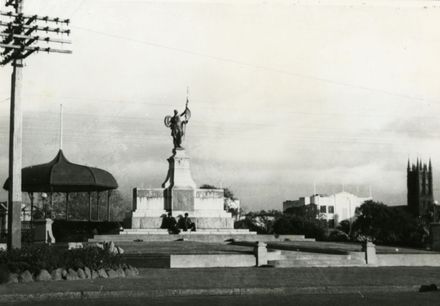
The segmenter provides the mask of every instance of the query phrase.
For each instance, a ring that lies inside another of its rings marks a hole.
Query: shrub
[[[4,264],[0,264],[0,284],[5,283],[9,280],[9,272],[7,267],[8,266]]]
[[[342,220],[336,228],[341,231],[347,234],[350,234],[350,227],[351,229],[350,221],[348,220]]]
[[[327,226],[325,220],[315,219],[311,219],[305,218],[301,216],[289,215],[283,215],[276,220],[273,225],[274,233],[280,235],[285,234],[304,235],[307,237],[314,238],[318,240],[324,240]]]
[[[90,221],[90,222],[81,221],[77,221],[55,220],[53,224],[53,233],[55,237],[58,242],[84,242],[93,237],[96,232],[99,234],[118,234],[121,224],[115,221],[107,222]]]
[[[83,268],[86,266],[92,269],[109,268],[116,268],[124,263],[121,255],[111,253],[107,247],[103,249],[91,246],[80,249],[67,250],[56,246],[41,245],[37,246],[27,246],[20,249],[15,249],[8,252],[4,251],[0,251],[0,265],[6,265],[11,273],[19,273],[28,270],[32,273],[36,273],[42,269],[48,270],[49,272],[57,268],[74,269]]]
[[[292,211],[287,214],[282,214],[281,212],[274,210],[270,211],[250,212],[246,215],[244,219],[235,222],[234,228],[245,228],[258,233],[259,234],[272,234],[279,235],[286,234],[303,235],[320,240],[325,239],[327,227],[326,221],[317,218],[318,211],[316,205],[307,205],[310,207],[303,208],[297,211]],[[293,213],[299,213],[297,215]]]
[[[234,228],[237,229],[248,229],[251,231],[256,232],[259,234],[268,234],[268,231],[266,227],[253,218],[248,216],[247,216],[242,220],[236,221],[234,224]]]
[[[350,239],[349,235],[343,231],[336,229],[334,230],[332,230],[329,234],[327,240],[330,241],[342,242],[349,241]]]
[[[81,249],[74,249],[67,252],[65,261],[64,262],[64,267],[70,267],[74,269],[83,268],[86,266],[92,269],[109,268],[116,268],[122,264],[122,260],[121,256],[110,253],[108,249],[103,249],[96,247],[88,247]]]

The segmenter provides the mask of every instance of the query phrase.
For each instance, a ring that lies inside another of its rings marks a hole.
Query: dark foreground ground
[[[255,288],[267,289],[271,292],[261,292],[266,293],[276,292],[283,293],[294,292],[295,294],[320,292],[325,293],[346,293],[362,291],[366,292],[415,291],[422,285],[436,284],[440,288],[440,267],[336,267],[320,268],[316,267],[300,268],[200,268],[178,269],[140,269],[140,277],[132,278],[106,279],[28,283],[0,285],[0,300],[10,295],[31,294],[38,295],[45,294],[77,292],[85,294],[91,291],[95,297],[97,292],[111,294],[115,292],[127,293],[132,292],[139,292],[144,293],[149,291],[156,296],[165,296],[173,293],[177,290],[179,296],[181,291],[190,294],[197,289],[205,292],[212,291],[211,295],[225,295],[225,293],[237,295],[253,294]]]
[[[94,305],[103,306],[135,305],[133,306],[154,305],[160,306],[173,305],[180,306],[187,305],[196,306],[200,305],[219,306],[241,306],[250,305],[254,306],[279,305],[324,305],[328,306],[333,305],[354,305],[358,306],[369,305],[399,305],[404,306],[421,305],[440,305],[440,292],[416,293],[363,293],[359,292],[354,294],[330,294],[308,295],[282,295],[284,296],[270,295],[234,296],[209,296],[187,297],[136,298],[126,298],[106,299],[54,301],[13,303],[14,305],[25,306],[31,305],[36,306],[63,305],[61,306],[78,306],[79,302],[83,306]]]
[[[127,279],[106,279],[48,282],[37,282],[22,284],[0,285],[0,304],[31,305],[157,305],[308,305],[440,305],[440,292],[418,293],[419,286],[435,284],[440,288],[440,267],[343,267],[339,268],[228,268],[196,269],[141,269],[139,277]]]

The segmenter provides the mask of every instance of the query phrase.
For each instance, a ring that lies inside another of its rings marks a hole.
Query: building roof
[[[116,189],[118,185],[112,174],[102,169],[72,163],[66,159],[61,149],[55,158],[48,163],[22,168],[22,192],[77,192],[100,191]],[[8,191],[10,183],[8,178],[5,182],[3,188]]]

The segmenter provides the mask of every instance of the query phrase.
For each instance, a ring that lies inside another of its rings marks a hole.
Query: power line
[[[398,146],[406,146],[405,141],[398,141],[393,137],[362,137],[358,135],[353,136],[347,135],[331,135],[313,134],[311,135],[298,135],[289,137],[287,142],[294,141],[302,143],[313,143],[317,144],[328,143],[354,145],[375,145]],[[108,137],[113,136],[119,136],[117,141],[135,141],[149,139],[153,138],[159,140],[164,138],[160,130],[141,130],[137,133],[127,134],[123,131],[107,131],[104,129],[97,129],[90,133],[84,134],[83,131],[76,129],[65,129],[66,137],[71,140],[76,139],[80,143],[90,140],[95,141],[97,137],[108,141]],[[244,141],[250,137],[243,133],[229,133],[225,131],[208,132],[206,131],[195,131],[190,135],[197,135],[197,138],[206,141],[212,141],[216,142],[221,138],[225,139],[226,137]],[[55,129],[41,127],[29,126],[25,128],[26,135],[35,135],[32,137],[56,136],[58,135]],[[215,139],[211,138],[215,134]]]
[[[278,113],[288,115],[292,114],[316,116],[324,117],[343,116],[353,116],[379,118],[388,118],[391,116],[399,117],[397,116],[407,115],[407,113],[394,111],[390,113],[379,112],[375,109],[362,111],[353,112],[343,111],[345,112],[327,111],[323,111],[321,110],[317,112],[305,111],[292,111],[284,109]],[[110,99],[81,97],[61,96],[57,96],[53,97],[46,97],[53,99],[64,100],[92,101],[118,104],[143,105],[147,107],[153,106],[158,107],[167,107],[174,108],[175,104],[160,102],[142,102],[134,100],[124,99]],[[198,103],[198,106],[212,110],[213,109],[221,109],[234,111],[237,107],[228,106],[215,101],[211,103],[202,103],[199,101],[193,99],[192,101]],[[436,115],[432,112],[431,115],[417,115],[417,119],[426,119],[430,118],[435,119],[439,119],[440,115]],[[262,106],[258,109],[265,111],[265,110],[273,112],[273,107]],[[29,97],[36,97],[38,96],[45,97],[45,95],[35,94],[30,94]],[[98,115],[87,113],[86,116],[109,116],[101,114]],[[149,109],[145,110],[149,112]],[[113,117],[119,117],[119,115]]]
[[[69,19],[52,18],[47,16],[31,15],[27,15],[23,14],[23,0],[6,0],[5,7],[11,6],[11,11],[0,11],[0,15],[7,18],[8,22],[0,21],[0,27],[6,28],[0,33],[2,38],[0,45],[4,50],[1,54],[3,58],[0,63],[0,65],[5,65],[11,63],[12,67],[11,84],[10,109],[9,132],[9,159],[8,214],[8,229],[7,244],[8,250],[16,248],[21,248],[21,228],[20,213],[22,201],[22,192],[21,188],[22,182],[21,174],[22,162],[22,137],[23,133],[22,114],[22,90],[23,60],[35,52],[44,51],[49,52],[72,53],[68,50],[55,49],[48,47],[42,47],[38,45],[38,41],[53,42],[65,42],[60,39],[54,39],[48,36],[35,35],[35,32],[42,31],[46,33],[51,32],[58,34],[64,33],[68,35],[71,31],[63,27],[69,23]],[[50,27],[46,25],[49,23],[55,23],[57,27]],[[45,24],[41,25],[42,20]]]
[[[186,49],[179,48],[153,42],[137,39],[115,34],[99,31],[84,27],[78,26],[71,26],[77,29],[109,37],[138,43],[182,53],[194,56],[198,56],[229,63],[251,68],[274,72],[299,78],[312,80],[334,85],[345,87],[358,89],[366,91],[380,93],[385,95],[392,96],[409,100],[415,100],[427,103],[440,103],[440,100],[435,100],[418,97],[376,88],[340,81],[322,77],[298,73],[293,72],[286,70],[269,66],[257,65],[230,58],[221,57]]]
[[[139,127],[140,122],[145,121],[145,116],[102,115],[97,116],[96,114],[71,112],[66,114],[70,120],[83,122],[82,125],[92,126],[101,131],[108,128],[107,124],[111,121],[112,127],[119,130],[118,132],[123,134],[127,130],[131,130],[133,126]],[[194,120],[191,125],[197,128],[202,128],[207,133],[214,133],[218,136],[228,136],[232,134],[243,134],[250,132],[268,128],[276,128],[275,124],[268,122],[258,123],[260,122],[234,121],[230,122],[221,121],[213,122],[215,121]],[[309,126],[308,123],[295,126],[285,127],[279,127],[287,132],[293,129],[301,131],[304,136],[309,138],[318,133],[324,137],[343,134],[347,132],[343,127],[339,128],[332,126],[327,127],[321,120],[321,126]],[[43,118],[53,118],[57,113],[51,112],[39,112],[25,113],[25,126],[34,129],[42,129],[51,130],[51,119],[41,120]],[[377,134],[390,133],[402,133],[394,127],[382,128],[379,130],[375,129],[358,127],[355,132],[351,137],[355,140],[360,137],[377,138]],[[156,122],[155,124],[143,124],[144,130],[160,132],[160,128],[161,124]],[[405,129],[404,133],[408,134],[408,136],[416,136],[420,135],[419,129]],[[424,135],[431,137],[438,137],[437,133],[430,131]],[[108,133],[115,133],[112,130]],[[348,134],[343,137],[348,137]]]
[[[81,0],[78,6],[74,9],[70,15],[72,17],[77,14],[82,7],[85,1],[86,0]]]

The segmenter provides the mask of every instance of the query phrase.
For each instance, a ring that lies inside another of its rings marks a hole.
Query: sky
[[[414,163],[418,156],[427,162],[431,156],[434,170],[435,198],[440,197],[440,87],[437,82],[440,71],[440,1],[353,0],[349,1],[261,1],[253,0],[183,1],[104,0],[24,0],[25,13],[71,18],[72,55],[35,53],[25,60],[23,76],[23,166],[49,162],[59,150],[59,107],[63,104],[63,151],[70,161],[106,169],[115,176],[122,194],[130,201],[132,187],[159,187],[165,179],[172,146],[170,131],[163,125],[163,118],[176,108],[183,111],[188,89],[192,116],[187,128],[185,147],[190,158],[192,175],[198,185],[207,184],[231,188],[246,210],[281,209],[283,201],[312,194],[314,184],[318,193],[334,193],[344,189],[365,197],[371,188],[374,199],[390,205],[406,205],[406,165],[409,157]],[[11,67],[0,67],[0,181],[7,179],[8,157],[9,101]],[[0,199],[6,199],[7,194],[1,190]]]

